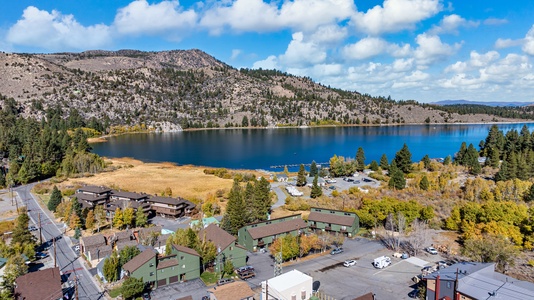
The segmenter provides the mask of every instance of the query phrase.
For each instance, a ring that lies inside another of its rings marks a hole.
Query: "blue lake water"
[[[123,135],[109,138],[107,143],[92,144],[93,151],[101,156],[112,157],[130,157],[147,162],[159,162],[166,161],[175,163],[217,167],[253,169],[268,169],[272,166],[298,164],[302,163],[309,164],[313,159],[318,163],[327,162],[334,155],[354,158],[359,146],[365,150],[366,163],[379,159],[384,152],[390,161],[405,142],[411,151],[413,161],[418,161],[427,153],[431,158],[444,157],[454,154],[459,149],[462,142],[471,143],[478,148],[479,142],[485,138],[492,124],[455,125],[416,125],[394,126],[350,127],[253,129],[228,129],[191,131],[172,133],[155,133]],[[498,127],[505,132],[512,129],[521,130],[523,124],[502,124]],[[526,123],[530,130],[534,130],[534,124]]]

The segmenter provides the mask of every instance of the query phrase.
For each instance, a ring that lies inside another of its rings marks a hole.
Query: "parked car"
[[[334,255],[339,254],[343,252],[343,248],[336,248],[331,251],[331,255]]]
[[[345,261],[343,265],[346,267],[350,267],[356,265],[357,261],[355,260],[349,260]]]
[[[143,296],[143,298],[141,299],[146,300],[151,300],[151,298],[150,293],[144,293]]]
[[[419,292],[418,288],[413,290],[407,295],[411,298],[418,298]]]
[[[437,250],[433,247],[427,247],[425,250],[429,253],[433,255],[437,255],[438,254]]]
[[[354,179],[349,177],[348,179],[347,177],[347,181],[350,182],[354,182]]]
[[[256,277],[255,276],[255,275],[254,271],[246,271],[239,274],[240,279],[245,280],[252,278]]]
[[[80,251],[80,246],[79,245],[75,245],[74,248],[75,251],[78,252]]]
[[[38,259],[43,259],[49,256],[48,255],[46,252],[36,252],[35,256],[37,260]]]
[[[359,184],[362,182],[360,180],[356,180],[355,179],[354,184]]]
[[[329,186],[329,189],[332,190],[336,190],[336,187],[334,186]]]
[[[423,273],[431,273],[437,270],[436,269],[434,266],[426,266],[422,268],[421,271]]]
[[[234,282],[234,279],[230,278],[222,278],[217,281],[217,286],[219,286],[230,283]]]
[[[364,178],[363,181],[367,183],[373,182],[373,180],[366,178]]]
[[[28,228],[30,232],[35,231],[39,230],[36,228],[38,227],[33,226],[29,226]]]
[[[254,267],[252,266],[246,265],[248,266],[239,267],[241,268],[236,269],[236,271],[238,274],[249,271],[254,271]]]

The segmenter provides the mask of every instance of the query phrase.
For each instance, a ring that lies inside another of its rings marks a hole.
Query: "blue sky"
[[[258,0],[154,1],[138,0],[42,0],[38,1],[19,0],[4,2],[0,15],[0,51],[41,53],[106,49],[110,50],[135,49],[150,51],[198,48],[237,68],[274,68],[297,75],[307,76],[325,85],[380,96],[390,96],[394,99],[430,102],[447,99],[464,99],[482,101],[534,101],[534,1],[470,0],[443,1],[439,0],[280,0],[276,1]]]

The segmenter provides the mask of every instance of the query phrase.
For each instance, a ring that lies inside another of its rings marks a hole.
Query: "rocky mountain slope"
[[[0,53],[0,99],[11,98],[16,100],[22,113],[28,117],[43,118],[45,109],[61,105],[66,116],[73,108],[86,118],[94,117],[116,125],[133,125],[140,124],[167,129],[203,127],[266,126],[332,124],[383,124],[512,121],[495,115],[475,114],[460,114],[442,111],[437,107],[410,102],[397,102],[383,98],[329,88],[305,78],[268,70],[238,70],[199,50],[152,52],[144,52],[132,50],[113,51],[89,51],[81,53],[34,54],[16,54]]]

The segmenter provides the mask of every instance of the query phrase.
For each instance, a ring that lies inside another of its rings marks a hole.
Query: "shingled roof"
[[[169,258],[171,259],[166,259],[159,262],[157,268],[158,270],[174,266],[179,265],[179,263],[177,259],[175,258]]]
[[[200,255],[193,249],[186,247],[174,244],[173,245],[173,246],[177,251],[189,254],[200,257]]]
[[[156,256],[156,252],[152,249],[147,249],[141,253],[133,258],[125,264],[124,264],[122,268],[127,271],[131,273],[137,270],[151,259],[155,257]]]
[[[91,236],[81,237],[81,239],[83,243],[86,248],[90,248],[92,247],[104,245],[106,244],[105,237],[101,234],[97,234]]]
[[[216,287],[207,291],[215,295],[216,300],[235,300],[248,299],[249,297],[253,297],[255,293],[252,290],[246,282],[242,281],[238,281],[231,283]]]
[[[110,196],[110,197],[125,198],[135,200],[143,199],[148,197],[148,195],[147,194],[143,194],[132,192],[119,191],[113,190]]]
[[[15,298],[18,299],[30,300],[53,299],[62,299],[63,295],[61,285],[61,276],[58,267],[45,269],[29,273],[19,277],[15,281],[16,286],[15,291]]]
[[[343,216],[335,214],[330,213],[328,210],[326,210],[322,212],[311,211],[308,218],[309,221],[313,221],[334,224],[336,224],[344,226],[349,226],[349,227],[353,225],[356,217],[355,215],[347,216]]]
[[[94,186],[89,185],[78,188],[80,189],[77,190],[81,192],[86,192],[90,193],[99,194],[111,192],[111,189],[103,186]]]
[[[258,239],[270,236],[278,235],[278,234],[290,232],[295,230],[307,228],[308,226],[306,222],[300,218],[279,222],[257,227],[248,228],[248,231],[253,239]]]
[[[205,238],[213,243],[216,247],[220,247],[221,251],[225,249],[236,241],[236,238],[215,224],[211,224],[199,232],[199,238],[203,240]]]

